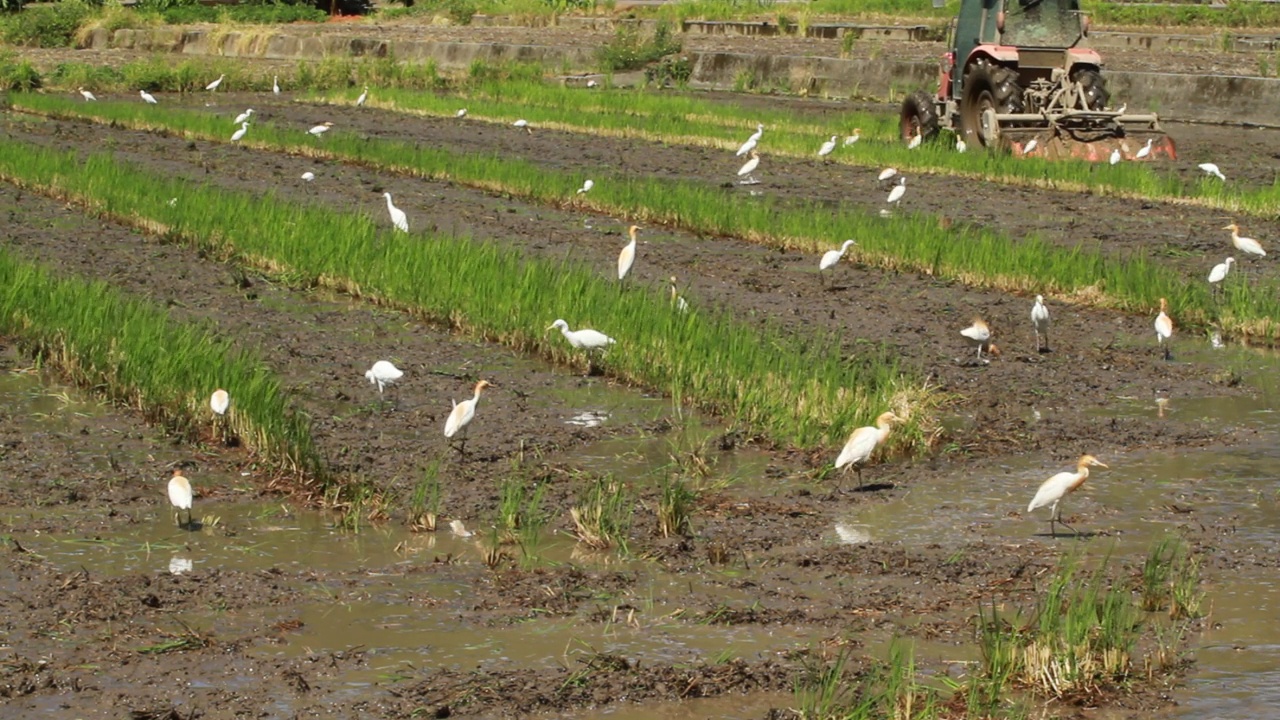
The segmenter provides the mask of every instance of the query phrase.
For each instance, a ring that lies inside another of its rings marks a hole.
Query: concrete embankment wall
[[[333,57],[391,57],[404,62],[434,62],[443,71],[465,71],[474,62],[538,62],[547,67],[589,72],[597,66],[594,48],[495,43],[399,40],[391,41],[372,37],[261,32],[248,33],[160,28],[99,31],[92,39],[93,47],[116,47],[199,56],[239,57],[278,60],[317,60]],[[833,97],[849,97],[892,101],[915,89],[934,89],[938,70],[935,63],[717,52],[688,53],[693,69],[691,84],[702,88],[772,90]],[[1127,103],[1132,110],[1153,110],[1172,120],[1280,125],[1275,108],[1280,108],[1280,79],[1208,75],[1107,71],[1106,76],[1115,104]]]

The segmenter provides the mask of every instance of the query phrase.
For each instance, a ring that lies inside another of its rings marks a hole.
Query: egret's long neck
[[[884,442],[889,434],[892,426],[886,421],[877,423],[877,444]]]
[[[477,386],[474,391],[473,398],[472,400],[473,404],[478,403],[482,391],[482,387]]]

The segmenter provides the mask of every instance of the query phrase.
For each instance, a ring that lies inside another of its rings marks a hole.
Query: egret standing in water
[[[1035,332],[1038,352],[1050,352],[1048,333],[1050,322],[1050,315],[1041,295],[1037,295],[1034,306],[1031,311],[1031,318]],[[1043,346],[1041,343],[1041,338],[1043,338]]]
[[[1081,486],[1089,476],[1089,466],[1108,467],[1091,455],[1084,455],[1078,460],[1076,472],[1061,472],[1051,477],[1041,485],[1028,507],[1028,513],[1046,505],[1051,505],[1051,535],[1056,538],[1056,524],[1061,524],[1074,532],[1073,528],[1061,520],[1061,502],[1064,497]]]
[[[222,416],[226,413],[229,407],[229,394],[223,389],[216,389],[212,395],[210,401],[211,408],[215,414]]]
[[[179,468],[174,468],[173,474],[168,483],[167,492],[170,501],[175,510],[175,520],[180,528],[190,528],[192,521],[191,512],[193,500],[193,492],[189,480],[184,476]],[[181,513],[184,509],[187,514],[187,523],[181,523]]]
[[[459,451],[465,457],[465,449],[466,435],[465,430],[474,417],[479,398],[483,389],[492,386],[488,381],[481,380],[474,386],[474,394],[472,398],[461,402],[453,404],[453,408],[445,424],[444,432],[445,438],[452,438],[461,432]]]
[[[975,318],[971,326],[961,331],[961,335],[965,337],[971,345],[976,346],[978,359],[980,363],[989,364],[989,360],[982,357],[985,349],[990,355],[999,356],[1000,352],[998,347],[990,341],[992,334],[986,322],[980,318]]]
[[[890,432],[892,423],[901,422],[900,418],[891,412],[886,412],[877,417],[875,425],[858,428],[850,435],[836,461],[834,468],[838,471],[852,466],[857,472],[859,488],[863,487],[861,473],[863,467],[879,445],[885,441]]]
[[[680,313],[688,313],[688,304],[684,298],[678,294],[677,281],[675,276],[669,277],[671,301],[672,303]]]
[[[1163,350],[1164,358],[1167,361],[1171,359],[1171,340],[1174,329],[1173,322],[1167,312],[1168,306],[1166,298],[1159,298],[1160,310],[1154,322],[1154,326],[1158,341]]]
[[[833,152],[836,146],[837,136],[833,135],[828,141],[824,142],[817,153],[819,157],[825,157]]]
[[[740,184],[757,184],[759,181],[753,178],[753,173],[759,165],[760,158],[757,152],[753,150],[750,153],[750,158],[737,172],[737,176],[745,179],[740,180]]]
[[[850,239],[845,241],[839,249],[830,250],[824,253],[819,263],[819,271],[820,279],[825,283],[822,272],[834,267],[838,264],[850,246],[856,244],[854,240]]]
[[[632,224],[629,229],[630,242],[622,249],[618,257],[617,264],[617,272],[619,281],[624,280],[629,273],[634,263],[636,255],[637,239],[637,232],[640,228]]]
[[[384,393],[384,387],[394,383],[400,379],[404,373],[390,362],[383,360],[375,362],[370,370],[366,372],[365,376],[371,383],[376,385],[380,395]]]
[[[156,98],[145,90],[140,90],[140,97],[148,104],[158,104]]]
[[[395,206],[392,201],[392,195],[388,192],[384,192],[384,195],[389,213],[393,224],[397,230],[407,233],[409,230],[406,213]]]
[[[216,92],[216,91],[223,81],[225,77],[225,74],[221,74],[219,78],[206,85],[205,90],[212,92]]]
[[[1233,257],[1228,257],[1225,261],[1214,266],[1211,271],[1208,277],[1208,281],[1212,286],[1215,296],[1220,288],[1220,284],[1227,276],[1232,265],[1235,261]]]
[[[596,350],[605,348],[611,344],[615,344],[615,340],[600,332],[589,329],[582,329],[572,332],[564,319],[558,319],[546,330],[559,329],[572,347],[577,349]]]
[[[1220,170],[1218,166],[1214,163],[1203,163],[1198,165],[1198,168],[1210,175],[1215,176],[1224,182],[1226,180],[1225,176]]]
[[[904,195],[906,190],[905,185],[905,177],[899,177],[898,183],[890,192],[886,200],[887,204],[891,206],[899,204]]]

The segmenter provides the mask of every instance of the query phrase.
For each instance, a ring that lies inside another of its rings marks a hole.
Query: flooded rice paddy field
[[[1183,536],[1202,556],[1208,611],[1187,639],[1195,661],[1186,671],[1105,694],[1100,709],[1068,702],[1043,704],[1049,717],[1251,717],[1275,703],[1280,631],[1275,629],[1280,415],[1274,355],[1180,335],[1173,362],[1162,361],[1147,317],[1054,304],[1054,353],[1037,354],[1028,320],[1029,299],[845,263],[833,291],[818,283],[814,257],[656,227],[644,229],[635,278],[658,287],[675,274],[691,303],[731,307],[751,322],[839,332],[847,344],[882,343],[953,398],[931,456],[871,467],[866,492],[836,492],[817,472],[839,448],[801,453],[742,438],[664,397],[527,358],[328,291],[300,288],[6,185],[0,191],[6,245],[24,257],[146,297],[259,351],[314,420],[317,442],[335,470],[368,478],[395,500],[351,532],[339,513],[316,509],[308,487],[282,486],[238,449],[176,443],[125,410],[105,406],[35,367],[11,338],[0,357],[0,531],[11,539],[1,568],[0,695],[16,713],[54,717],[117,717],[132,712],[287,717],[759,717],[794,706],[793,681],[805,664],[848,648],[858,664],[884,658],[893,637],[910,639],[927,674],[959,678],[977,661],[973,619],[979,604],[1028,605],[1065,553],[1114,554],[1121,574],[1134,574],[1154,540]],[[623,240],[625,221],[360,167],[106,127],[8,116],[2,131],[31,143],[114,154],[157,173],[382,217],[387,189],[415,224],[516,245],[532,255],[583,260],[607,276]],[[1091,238],[1109,248],[1156,242],[1172,265],[1214,264],[1228,249],[1213,211],[981,184],[925,175],[913,177],[911,209],[1071,244]],[[552,168],[656,175],[722,184],[737,162],[709,150],[304,105],[255,96],[228,96],[207,109],[230,117],[251,104],[267,122],[309,124],[328,119],[344,131],[524,158]],[[584,551],[574,540],[568,510],[579,475],[613,472],[638,492],[629,554]],[[883,198],[862,169],[777,160],[754,190],[874,212]],[[501,480],[515,475],[544,484],[552,518],[529,557],[510,544],[495,570],[484,562]],[[654,515],[657,481],[675,463],[706,465],[690,538],[661,538]],[[1024,512],[1034,488],[1087,451],[1109,464],[1065,502],[1064,517],[1081,536],[1049,536],[1045,511]],[[480,378],[496,382],[471,430],[466,461],[449,452],[439,431],[451,407]],[[405,499],[433,459],[441,458],[442,529],[415,533],[406,520]],[[171,467],[181,467],[197,488],[195,531],[178,530],[162,490]],[[957,334],[976,313],[993,321],[1006,355],[979,366]],[[1228,129],[1189,128],[1179,142],[1186,161],[1232,146]],[[377,358],[393,359],[407,375],[382,403],[362,373]],[[1280,142],[1257,134],[1244,166],[1263,151]],[[1274,222],[1250,219],[1258,238],[1280,236]],[[477,533],[468,538],[447,530],[455,518]]]

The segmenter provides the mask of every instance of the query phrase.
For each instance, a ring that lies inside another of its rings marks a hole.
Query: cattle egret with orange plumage
[[[483,389],[492,386],[488,381],[481,380],[475,385],[473,397],[459,403],[455,403],[445,425],[444,434],[446,438],[452,438],[462,431],[461,441],[459,452],[465,456],[465,444],[466,440],[465,429],[474,418],[477,404]]]
[[[184,527],[181,521],[181,511],[185,510],[187,514],[186,528],[191,526],[191,511],[193,499],[193,492],[189,480],[184,476],[179,468],[174,468],[173,474],[168,483],[167,491],[170,502],[175,509],[175,520],[180,528]]]
[[[1040,507],[1051,505],[1051,534],[1056,538],[1056,524],[1061,524],[1074,532],[1073,528],[1061,520],[1061,500],[1068,494],[1079,488],[1089,476],[1089,466],[1108,467],[1092,455],[1083,455],[1077,463],[1076,472],[1061,472],[1051,477],[1041,485],[1028,507],[1029,513]]]
[[[1167,313],[1168,306],[1166,298],[1160,298],[1160,310],[1155,320],[1154,325],[1158,340],[1163,350],[1165,360],[1169,360],[1171,352],[1170,348],[1172,335],[1174,330],[1173,321]]]
[[[991,342],[992,333],[986,322],[980,318],[975,318],[970,326],[959,333],[966,338],[970,344],[976,346],[978,361],[989,364],[989,359],[982,358],[985,350],[989,355],[999,356],[1000,352],[997,346]]]
[[[850,435],[836,461],[834,467],[838,471],[851,466],[857,471],[859,487],[862,487],[862,467],[869,459],[877,447],[885,441],[890,432],[892,424],[902,420],[892,412],[886,412],[877,417],[875,425],[858,428]]]

